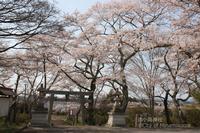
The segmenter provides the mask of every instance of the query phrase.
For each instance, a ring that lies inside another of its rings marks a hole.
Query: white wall
[[[0,117],[3,116],[4,116],[8,115],[8,111],[10,102],[10,98],[4,98],[0,97]]]

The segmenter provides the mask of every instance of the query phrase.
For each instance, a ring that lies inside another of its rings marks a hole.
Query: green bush
[[[85,124],[99,125],[100,126],[106,124],[108,119],[108,115],[109,109],[107,108],[95,108],[93,111],[93,120],[91,120],[93,121],[89,120],[89,112],[87,109],[86,112],[87,112],[85,116]]]
[[[69,125],[74,125],[75,123],[75,117],[69,117],[63,121],[66,123],[64,124]]]
[[[191,125],[191,126],[196,127],[200,127],[200,111],[197,107],[196,109],[196,106],[191,106],[183,108],[182,107],[183,117],[182,123],[192,124]],[[171,120],[173,124],[178,124],[179,122],[178,115],[173,108],[172,113]]]
[[[188,124],[190,124],[195,127],[200,127],[200,110],[198,109],[187,109],[183,112],[185,112],[186,120]]]
[[[128,108],[127,114],[126,121],[128,127],[135,127],[135,120],[136,114],[140,114],[147,113],[147,109],[143,107],[137,107],[133,108]]]
[[[6,125],[5,122],[5,117],[0,117],[0,128],[4,127]]]
[[[28,123],[26,122],[30,121],[30,119],[27,113],[18,113],[16,117],[16,123]]]
[[[199,104],[200,102],[200,91],[199,90],[195,90],[193,91],[192,92],[192,96]]]
[[[17,126],[14,122],[13,124],[5,123],[5,119],[7,118],[4,117],[0,117],[0,133],[15,133],[18,129],[19,128],[18,125]]]
[[[108,109],[95,109],[94,113],[95,125],[103,125],[107,123],[108,117]]]
[[[174,124],[178,124],[179,122],[179,118],[177,113],[175,109],[171,109],[171,112],[170,119],[173,125]]]

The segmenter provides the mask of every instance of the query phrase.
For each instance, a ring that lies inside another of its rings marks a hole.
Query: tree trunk
[[[46,61],[45,57],[46,58],[44,53],[43,58],[44,58],[43,61],[43,69],[44,83],[44,87],[45,91],[47,88],[47,80],[46,67]]]
[[[30,100],[31,101],[27,100],[30,102],[27,102],[28,110],[28,114],[29,118],[32,118],[32,111],[31,113],[32,109],[32,101]]]
[[[14,103],[13,106],[11,106],[11,111],[12,113],[12,109],[13,107],[13,118],[11,118],[12,120],[10,121],[15,122],[16,122],[17,108],[17,92],[20,78],[22,77],[18,74],[17,77],[15,89],[14,93],[15,91],[15,95],[13,99]],[[11,115],[12,117],[12,114]]]
[[[122,95],[123,93],[123,99],[120,111],[122,112],[120,113],[125,113],[128,103],[128,88],[125,84],[125,86],[123,86]]]
[[[173,97],[173,101],[175,108],[175,112],[178,118],[178,123],[181,124],[183,123],[182,118],[182,113],[181,115],[182,112],[181,111],[179,102],[174,98]]]
[[[94,93],[93,91],[91,95],[90,93],[89,100],[88,113],[88,124],[91,125],[95,125],[94,116],[94,106],[93,108],[94,101],[94,97],[93,99],[94,95]]]
[[[125,113],[128,103],[128,88],[126,80],[125,72],[124,71],[124,67],[123,66],[125,65],[121,65],[121,72],[122,86],[122,91],[123,97],[122,101],[123,99],[122,104],[120,109],[121,113]]]
[[[170,115],[169,108],[168,107],[168,103],[169,89],[166,93],[164,100],[163,104],[164,102],[164,110],[167,124],[171,124]]]
[[[154,127],[154,115],[155,117],[154,109],[155,107],[154,106],[155,102],[154,97],[154,93],[155,89],[153,85],[151,92],[150,96],[151,94],[150,100],[151,98],[151,107],[150,108],[152,121],[152,127]]]
[[[91,89],[91,94],[90,94],[88,99],[89,99],[88,114],[88,124],[91,125],[95,125],[94,114],[94,92],[96,88],[96,81],[94,78],[91,82],[90,91]]]

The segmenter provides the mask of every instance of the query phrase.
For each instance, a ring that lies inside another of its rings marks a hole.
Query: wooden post
[[[135,128],[136,128],[140,127],[138,125],[138,114],[136,114],[135,119]]]
[[[48,117],[48,122],[51,126],[51,117],[53,106],[54,98],[54,94],[51,94],[49,106]]]
[[[142,122],[143,120],[142,115],[139,115],[139,123],[138,128],[142,128]]]

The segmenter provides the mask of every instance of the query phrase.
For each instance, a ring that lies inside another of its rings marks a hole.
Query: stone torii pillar
[[[85,110],[84,103],[85,105],[84,95],[81,94],[80,97],[80,117],[81,115],[80,120],[82,124],[84,124],[85,116]]]
[[[51,126],[51,116],[53,108],[54,96],[54,94],[51,94],[50,99],[49,105],[48,116],[48,122]]]

